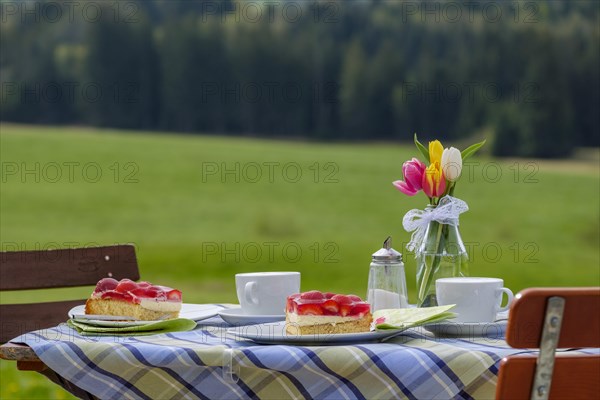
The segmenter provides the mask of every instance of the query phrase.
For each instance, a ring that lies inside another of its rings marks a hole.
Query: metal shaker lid
[[[391,236],[388,236],[384,242],[383,247],[372,255],[372,261],[402,262],[402,254],[395,250],[391,247],[392,241]]]

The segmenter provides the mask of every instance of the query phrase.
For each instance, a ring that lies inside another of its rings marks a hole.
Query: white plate
[[[95,325],[99,326],[116,327],[120,327],[144,325],[155,321],[133,321],[128,317],[103,316],[91,315],[85,315],[85,305],[81,305],[73,308],[68,312],[68,317],[75,319],[84,320],[89,323],[91,322]],[[178,317],[191,319],[195,321],[203,320],[217,315],[221,308],[221,307],[210,304],[197,304],[183,303]],[[114,319],[127,319],[122,321],[117,321]]]
[[[241,308],[236,308],[226,309],[219,311],[219,314],[224,321],[230,324],[235,325],[244,325],[266,323],[279,321],[283,321],[286,317],[285,314],[279,315],[247,315],[243,313]]]
[[[244,326],[228,329],[227,334],[235,340],[248,339],[260,344],[288,344],[321,345],[347,343],[368,342],[381,341],[398,335],[404,330],[386,330],[358,333],[330,334],[290,335],[285,332],[285,321]]]

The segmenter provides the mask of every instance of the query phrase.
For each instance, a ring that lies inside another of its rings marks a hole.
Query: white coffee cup
[[[243,273],[235,275],[236,283],[237,296],[242,309],[243,313],[249,315],[281,315],[285,314],[286,299],[289,295],[300,292],[300,272],[255,272],[253,273]]]
[[[453,304],[457,305],[450,311],[458,313],[456,318],[451,321],[455,322],[491,322],[495,320],[498,312],[502,312],[508,310],[513,299],[513,294],[510,289],[503,287],[503,280],[498,278],[470,277],[457,277],[453,278],[443,278],[436,280],[436,294],[438,305],[448,305]],[[501,306],[503,293],[507,294],[508,300],[506,306]]]

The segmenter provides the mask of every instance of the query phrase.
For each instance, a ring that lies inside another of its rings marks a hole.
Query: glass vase
[[[443,224],[432,220],[428,225],[422,242],[416,252],[417,270],[416,268],[418,307],[428,307],[437,306],[435,281],[440,278],[469,276],[468,269],[469,259],[457,225]]]

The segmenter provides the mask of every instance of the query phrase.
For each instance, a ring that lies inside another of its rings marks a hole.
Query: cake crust
[[[286,315],[286,333],[289,335],[324,335],[335,334],[354,333],[369,332],[372,321],[372,316],[369,312],[361,318],[354,321],[349,321],[337,323],[331,323],[307,325],[299,325],[289,321],[289,317]]]
[[[87,299],[85,306],[85,314],[100,315],[126,316],[145,321],[150,321],[162,319],[168,319],[177,318],[179,314],[179,311],[172,312],[160,311],[155,311],[144,308],[140,305],[114,299]]]

